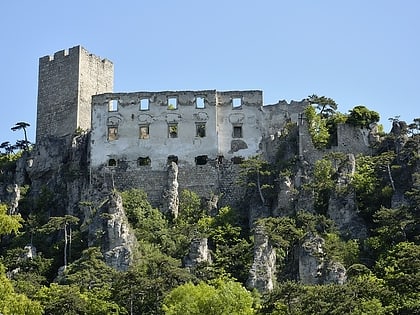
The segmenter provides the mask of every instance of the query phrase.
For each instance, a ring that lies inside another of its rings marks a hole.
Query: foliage
[[[307,99],[311,106],[316,105],[319,115],[323,118],[327,118],[334,115],[338,107],[338,104],[331,98],[330,98],[323,96],[319,96],[314,94],[310,96]]]
[[[23,220],[19,214],[17,215],[11,215],[7,214],[7,206],[4,204],[0,204],[0,236],[7,234],[15,233],[19,232],[18,231],[22,226],[22,224]]]
[[[67,259],[69,255],[71,258],[71,242],[72,238],[71,233],[72,233],[71,226],[76,224],[79,222],[79,218],[71,215],[66,215],[62,217],[51,217],[49,221],[41,229],[41,231],[49,233],[60,230],[64,230],[64,241],[63,258],[64,268],[68,267],[67,266]]]
[[[85,315],[127,314],[126,312],[115,303],[108,301],[110,295],[105,288],[105,290],[97,288],[97,289],[91,291],[81,292],[79,286],[60,285],[53,283],[48,287],[44,287],[37,293],[36,298],[43,306],[46,314],[63,314],[74,315],[78,314]]]
[[[369,128],[370,124],[379,122],[380,118],[380,116],[377,112],[369,110],[369,109],[364,106],[360,105],[359,106],[355,106],[352,110],[349,111],[349,114],[347,119],[347,123],[352,125],[361,127],[365,128]]]
[[[345,267],[348,267],[358,262],[359,260],[359,244],[357,240],[348,240],[347,242],[341,239],[337,233],[327,233],[324,237],[325,243],[324,247],[328,257],[329,258],[335,261],[338,261],[344,264]]]
[[[313,145],[318,149],[322,149],[326,147],[328,143],[330,135],[328,131],[327,124],[326,120],[317,114],[314,107],[308,106],[305,110],[305,116],[307,120],[309,133],[310,133]]]
[[[210,245],[213,250],[213,265],[218,271],[218,275],[226,275],[245,283],[252,260],[252,248],[253,244],[246,234],[243,228],[239,223],[238,213],[232,207],[223,207],[215,217],[205,217],[199,220],[198,225],[203,234],[208,236]]]
[[[180,261],[161,253],[155,246],[142,242],[140,250],[141,259],[126,272],[118,274],[113,285],[112,298],[118,303],[134,314],[161,314],[161,304],[166,294],[175,287],[182,284],[193,280],[195,278],[186,270],[180,267]]]
[[[374,212],[382,206],[386,207],[390,207],[392,190],[388,189],[393,181],[392,175],[388,167],[392,162],[396,156],[391,152],[386,152],[376,156],[358,156],[356,159],[356,171],[353,176],[351,184],[354,187],[359,209],[366,218],[370,218]]]
[[[254,307],[254,302],[252,294],[243,287],[240,283],[229,280],[222,279],[218,279],[208,283],[202,282],[196,285],[189,283],[179,286],[171,291],[165,298],[163,308],[165,315],[193,315],[197,314],[228,315],[247,315],[256,314],[256,310]]]
[[[43,314],[43,310],[40,303],[31,300],[23,294],[16,293],[10,280],[6,277],[4,265],[0,264],[0,313],[6,315],[34,315]]]
[[[294,219],[289,217],[271,217],[257,220],[257,224],[262,226],[270,241],[278,250],[279,260],[286,258],[286,253],[291,250],[293,245],[303,237],[304,233],[301,229],[297,228],[296,223]]]
[[[250,157],[243,161],[241,165],[240,178],[240,184],[241,184],[247,187],[256,187],[260,200],[262,204],[266,204],[266,195],[270,193],[274,187],[271,181],[272,168],[268,162],[263,159],[260,155]]]
[[[90,290],[94,288],[98,288],[111,287],[113,279],[116,275],[116,270],[106,264],[104,260],[103,256],[98,247],[89,247],[88,249],[84,250],[81,257],[69,265],[65,272],[61,282],[65,284],[76,285],[80,288],[86,290]]]

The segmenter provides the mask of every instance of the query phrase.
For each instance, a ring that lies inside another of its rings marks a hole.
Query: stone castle
[[[87,234],[87,246],[100,246],[107,263],[119,270],[126,270],[134,258],[135,238],[129,227],[118,191],[136,188],[144,190],[153,206],[173,216],[178,215],[179,193],[185,189],[193,191],[205,201],[210,214],[215,214],[220,206],[241,204],[251,225],[258,217],[285,215],[297,209],[311,209],[314,203],[306,190],[299,190],[308,179],[314,162],[328,152],[369,153],[369,131],[344,124],[338,126],[335,146],[325,150],[316,150],[313,146],[303,113],[308,104],[305,100],[297,102],[280,101],[276,104],[263,105],[262,91],[218,91],[214,90],[113,93],[113,62],[91,54],[80,45],[45,57],[40,57],[37,113],[36,144],[31,152],[24,152],[23,158],[17,161],[16,171],[0,184],[0,199],[11,205],[11,213],[18,210],[21,186],[30,185],[30,197],[34,202],[41,199],[49,216],[75,215],[80,218],[81,226]],[[280,150],[285,150],[284,156],[297,160],[299,170],[290,178],[276,178],[276,194],[269,205],[247,195],[247,189],[238,184],[241,161],[258,154],[269,162],[274,162]],[[266,237],[256,232],[255,260],[250,272],[251,287],[271,288],[275,267],[274,248],[258,253],[267,243]],[[343,205],[342,197],[337,207],[342,212],[332,211],[330,217],[335,218],[340,229],[355,226],[355,230],[360,231],[354,202]],[[289,126],[293,126],[293,143],[283,144]],[[265,270],[260,276],[259,269]]]
[[[162,201],[169,191],[185,189],[190,189],[207,198],[223,194],[225,198],[240,199],[236,192],[239,188],[235,186],[239,163],[244,159],[261,153],[267,160],[272,160],[279,134],[288,122],[303,125],[302,113],[307,105],[307,101],[293,102],[280,101],[276,104],[264,105],[262,91],[220,91],[210,90],[113,93],[113,62],[91,54],[81,45],[40,58],[37,115],[35,169],[37,161],[48,155],[51,161],[51,152],[62,146],[69,147],[78,132],[89,131],[89,139],[87,145],[87,162],[91,178],[106,183],[121,190],[136,187],[146,191],[153,205],[164,208]],[[338,150],[346,152],[346,148],[356,148],[351,142],[363,143],[358,136],[340,126],[338,133]],[[310,160],[318,157],[309,155],[311,142],[303,127],[299,129],[299,156]],[[367,144],[358,149],[364,150]]]

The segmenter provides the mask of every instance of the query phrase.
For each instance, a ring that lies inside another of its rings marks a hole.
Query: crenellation
[[[113,62],[91,54],[79,45],[68,50],[55,53],[51,60],[50,56],[40,57],[37,120],[37,144],[45,143],[44,138],[53,137],[70,140],[77,128],[90,131],[89,162],[92,174],[102,174],[104,183],[112,179],[112,184],[121,190],[136,187],[145,190],[154,204],[158,206],[168,183],[168,163],[176,162],[178,169],[179,189],[189,189],[206,198],[213,194],[222,194],[225,204],[239,200],[245,191],[235,183],[240,169],[239,163],[244,159],[261,153],[270,162],[276,152],[276,141],[288,123],[295,123],[299,129],[299,155],[304,155],[309,159],[317,157],[307,156],[311,138],[302,130],[302,114],[308,104],[305,100],[289,102],[282,100],[275,104],[264,105],[262,90],[239,90],[225,91],[209,90],[113,92]],[[364,135],[350,132],[340,126],[338,133],[359,142]],[[339,148],[346,145],[338,141]],[[363,144],[358,150],[364,149]]]

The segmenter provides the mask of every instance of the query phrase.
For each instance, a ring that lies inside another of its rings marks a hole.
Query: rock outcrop
[[[196,238],[198,239],[193,239],[190,245],[190,247],[188,255],[183,259],[183,263],[184,267],[189,268],[194,267],[202,263],[211,263],[212,261],[211,255],[208,246],[208,239],[206,238]]]
[[[274,287],[275,282],[276,262],[276,255],[274,247],[271,245],[268,237],[261,226],[256,226],[254,234],[254,260],[251,268],[249,273],[249,277],[247,281],[247,287],[256,289],[260,292],[266,292],[271,291]]]
[[[126,271],[133,260],[133,252],[136,240],[133,233],[131,233],[123,208],[121,196],[115,193],[112,193],[99,209],[98,208],[89,227],[89,246],[93,246],[100,245],[103,254],[106,262],[109,266],[113,267],[117,270]]]
[[[167,173],[168,171],[168,177],[167,188],[164,193],[163,197],[165,201],[164,211],[167,212],[174,218],[178,217],[179,207],[179,197],[178,186],[179,188],[178,179],[178,165],[172,161],[168,166]]]
[[[331,283],[342,284],[346,281],[346,269],[342,264],[328,259],[324,249],[325,240],[319,236],[308,232],[304,238],[299,249],[299,254],[298,258],[299,262],[299,278],[302,283],[311,285]]]

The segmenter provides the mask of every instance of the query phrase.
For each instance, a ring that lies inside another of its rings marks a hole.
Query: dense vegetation
[[[261,218],[256,224],[262,226],[277,254],[277,281],[273,291],[262,294],[245,288],[253,258],[254,239],[247,212],[248,199],[243,205],[223,207],[214,215],[194,192],[185,190],[180,193],[180,211],[177,219],[166,216],[150,205],[144,192],[136,189],[120,192],[128,221],[138,240],[135,263],[125,272],[118,272],[106,265],[99,247],[86,247],[86,228],[77,217],[66,215],[55,217],[49,215],[52,208],[57,207],[53,193],[45,188],[34,203],[24,197],[30,187],[23,187],[18,214],[9,214],[7,205],[0,204],[0,314],[288,314],[420,314],[420,253],[419,224],[420,208],[419,120],[417,119],[400,133],[384,135],[371,156],[357,156],[356,171],[344,188],[337,184],[337,167],[346,158],[339,153],[327,154],[313,166],[311,177],[302,189],[313,197],[314,208],[311,212],[300,209],[293,215]],[[242,165],[241,183],[249,189],[249,195],[267,208],[276,199],[276,178],[294,175],[299,167],[295,154],[285,156],[285,147],[293,148],[296,138],[296,128],[291,123],[282,134],[282,144],[275,164],[271,165],[257,157],[246,160]],[[296,277],[296,263],[295,250],[307,233],[317,234],[325,240],[326,259],[339,261],[346,267],[348,278],[345,284],[303,285]],[[336,112],[337,104],[331,99],[314,95],[308,99],[314,106],[309,106],[306,113],[315,146],[322,149],[334,144],[334,130],[338,123],[347,123],[365,128],[379,120],[378,114],[358,105],[347,115]],[[365,222],[368,233],[366,238],[355,239],[340,232],[328,216],[327,209],[331,195],[343,196],[351,193],[355,195],[360,216]],[[192,240],[207,238],[212,257],[211,263],[204,263],[185,269],[183,262]],[[14,169],[14,163],[21,153],[6,152],[1,155],[0,165],[4,181]],[[29,258],[27,244],[34,245],[38,251],[36,256]],[[398,147],[402,136],[405,144]],[[401,202],[392,202],[396,195]]]

